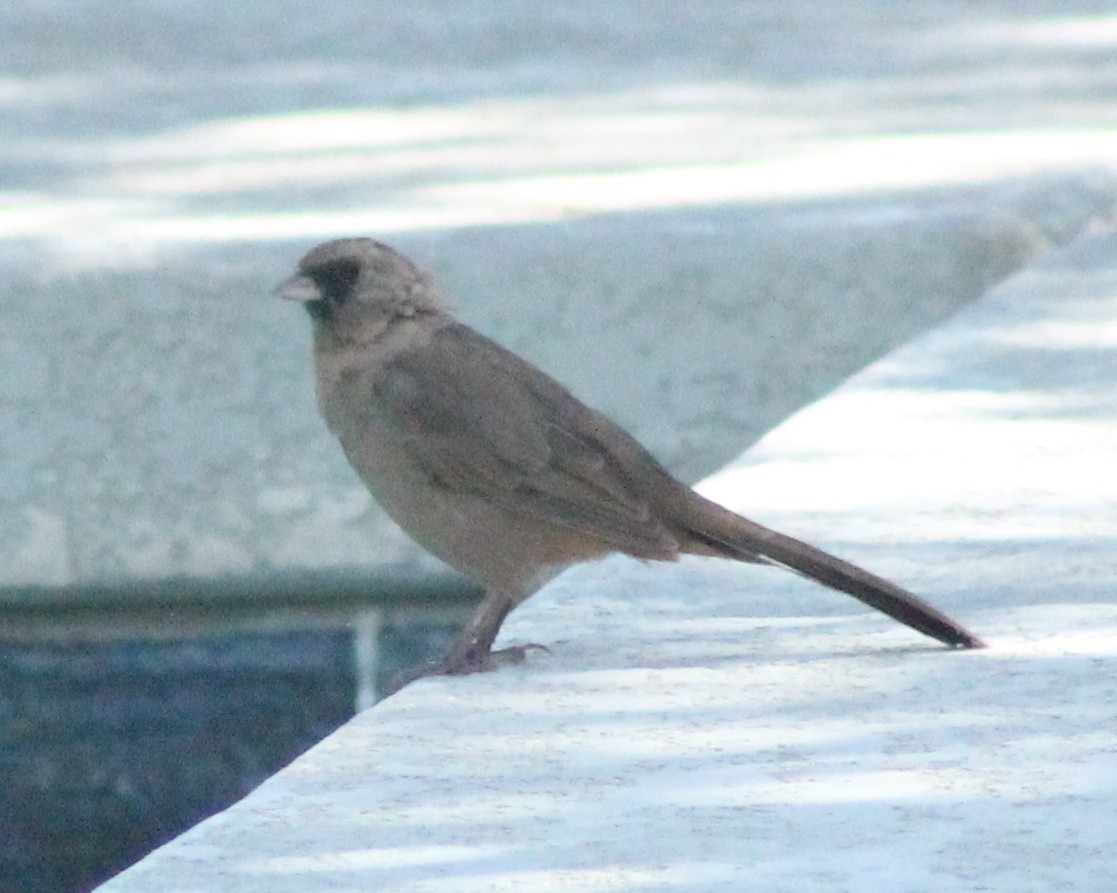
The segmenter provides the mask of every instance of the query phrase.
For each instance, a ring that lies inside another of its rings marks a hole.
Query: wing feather
[[[509,510],[597,536],[624,552],[651,557],[668,557],[676,553],[679,543],[655,516],[651,502],[656,496],[646,491],[647,464],[661,468],[626,432],[580,402],[554,380],[470,328],[454,323],[439,330],[428,344],[398,353],[378,374],[371,397],[377,412],[388,417],[396,430],[403,432],[408,454],[435,485],[485,498]]]

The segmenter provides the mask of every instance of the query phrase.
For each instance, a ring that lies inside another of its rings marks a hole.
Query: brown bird
[[[491,650],[507,614],[568,566],[620,552],[644,559],[671,561],[686,553],[780,566],[852,596],[920,632],[951,646],[980,648],[981,640],[914,594],[878,576],[795,539],[766,528],[713,503],[677,480],[628,433],[578,400],[552,378],[483,335],[454,320],[443,308],[427,274],[394,249],[369,238],[326,241],[301,258],[296,275],[278,287],[281,297],[303,302],[313,320],[318,408],[357,473],[383,508],[408,534],[448,564],[481,583],[487,593],[447,657],[428,673],[465,674],[524,659],[525,647]]]

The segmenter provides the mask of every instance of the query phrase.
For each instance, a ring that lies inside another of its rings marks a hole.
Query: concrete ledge
[[[273,589],[254,586],[254,578],[401,565],[431,573],[441,569],[374,506],[315,411],[308,324],[300,310],[271,299],[270,291],[311,244],[306,242],[168,249],[156,272],[139,268],[85,270],[67,275],[1,274],[0,307],[12,304],[7,333],[0,333],[0,407],[12,423],[0,429],[0,603],[12,601],[14,589],[93,589],[175,578],[240,578],[239,590],[267,600]],[[692,481],[721,465],[772,425],[870,361],[1117,206],[1117,178],[1104,171],[1077,171],[915,193],[884,204],[879,198],[767,209],[736,206],[612,215],[557,225],[502,227],[387,238],[435,266],[449,296],[468,320],[556,374],[586,400],[617,418],[678,473]]]
[[[1117,808],[1111,706],[1117,696],[1117,501],[1117,235],[1091,234],[1014,278],[937,330],[900,350],[776,430],[704,489],[726,503],[903,581],[989,638],[989,651],[963,654],[942,649],[834,594],[773,571],[695,559],[672,566],[646,566],[619,559],[567,573],[514,614],[505,639],[546,643],[552,650],[518,669],[464,679],[423,681],[359,716],[239,803],[167,845],[99,889],[106,891],[283,891],[726,890],[886,890],[1097,891],[1117,876],[1111,818]]]

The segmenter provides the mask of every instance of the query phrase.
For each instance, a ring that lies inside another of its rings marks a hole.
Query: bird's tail
[[[719,555],[740,560],[781,566],[829,587],[846,593],[917,631],[952,646],[967,648],[986,647],[979,638],[914,594],[878,576],[805,543],[748,520],[694,493],[687,532],[696,540],[694,549],[683,546],[684,551]]]

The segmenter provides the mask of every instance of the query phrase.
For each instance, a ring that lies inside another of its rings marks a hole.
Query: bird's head
[[[349,238],[326,242],[317,246],[300,259],[297,273],[275,290],[280,297],[304,303],[319,332],[324,330],[344,341],[360,340],[366,336],[378,334],[394,319],[439,311],[441,305],[428,275],[407,258],[387,245],[369,238]]]

